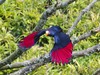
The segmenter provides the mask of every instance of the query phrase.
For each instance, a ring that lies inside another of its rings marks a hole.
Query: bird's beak
[[[50,33],[47,29],[46,34],[47,37]]]

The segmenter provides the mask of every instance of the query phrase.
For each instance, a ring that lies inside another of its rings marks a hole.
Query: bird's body
[[[67,35],[64,33],[63,33],[61,28],[57,26],[54,26],[50,28],[47,30],[49,32],[49,36],[53,36],[54,37],[54,41],[55,41],[54,45],[50,53],[51,59],[52,62],[66,64],[64,63],[69,63],[70,60],[72,56],[72,52],[73,46],[71,41],[69,35]]]
[[[62,48],[66,46],[69,42],[71,42],[70,38],[69,37],[69,36],[62,32],[57,34],[54,36],[54,39],[55,43],[53,49],[53,50],[57,49],[58,48]],[[56,49],[54,49],[54,48],[55,48]]]

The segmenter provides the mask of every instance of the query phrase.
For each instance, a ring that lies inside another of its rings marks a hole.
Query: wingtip
[[[22,48],[29,48],[35,44],[35,36],[36,36],[38,32],[34,32],[30,34],[21,40],[18,44],[19,47]]]

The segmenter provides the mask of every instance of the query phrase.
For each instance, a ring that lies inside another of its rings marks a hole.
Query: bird
[[[60,63],[65,64],[69,63],[71,58],[72,58],[72,55],[73,45],[70,39],[69,35],[65,34],[62,29],[58,26],[53,26],[45,30],[37,31],[33,32],[27,36],[22,39],[18,44],[19,47],[25,50],[30,48],[35,45],[38,40],[39,40],[40,36],[43,36],[41,35],[46,34],[48,36],[54,37],[54,43],[55,41],[54,45],[49,54],[50,54],[51,61],[54,63],[59,64]]]
[[[30,34],[22,39],[23,40],[19,41],[18,46],[23,49],[28,49],[35,45],[39,39],[41,35],[42,36],[44,33],[45,35],[45,30],[40,30],[42,31],[35,31]]]
[[[62,27],[57,26],[53,26],[49,28],[45,31],[45,34],[48,36],[54,37],[54,45],[49,54],[50,54],[51,61],[54,63],[58,64],[62,63],[63,64],[68,64],[70,61],[72,57],[73,44],[72,43],[68,34],[65,34],[61,28]]]

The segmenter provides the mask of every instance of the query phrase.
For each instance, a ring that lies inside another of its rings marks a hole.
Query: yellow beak
[[[46,31],[46,36],[47,36],[51,33],[49,31]]]

